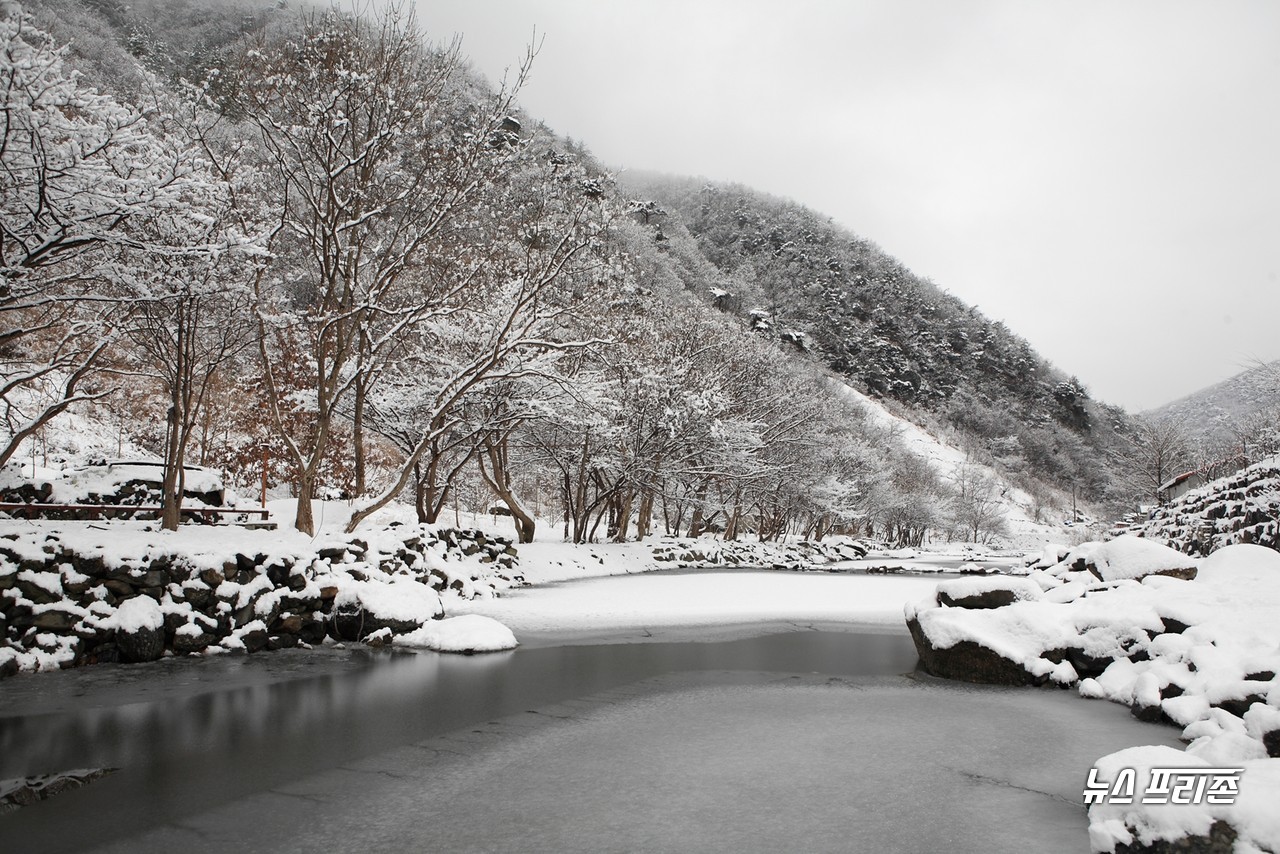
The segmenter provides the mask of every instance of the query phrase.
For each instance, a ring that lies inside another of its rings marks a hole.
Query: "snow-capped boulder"
[[[396,634],[407,634],[444,614],[439,594],[430,587],[408,578],[397,578],[384,583],[344,579],[335,600],[335,609],[332,627],[337,639],[348,641],[361,640],[385,628]]]
[[[1043,597],[1039,585],[1026,578],[986,577],[961,579],[942,582],[937,587],[936,594],[938,603],[944,606],[971,609],[989,609],[1011,604],[1016,601],[1034,601]]]
[[[111,620],[111,625],[116,629],[116,643],[122,659],[128,662],[141,662],[158,660],[164,652],[164,616],[158,603],[148,596],[136,596],[122,602]]]
[[[1169,547],[1153,541],[1129,535],[1124,535],[1106,542],[1084,544],[1071,552],[1063,562],[1075,569],[1087,570],[1103,582],[1124,579],[1139,579],[1151,575],[1159,575],[1191,580],[1197,576],[1197,561]]]
[[[1014,685],[1035,684],[1035,676],[1022,666],[1023,651],[1000,648],[1000,643],[989,643],[988,639],[966,629],[966,620],[953,618],[976,612],[966,609],[937,606],[936,600],[906,606],[907,624],[923,668],[927,673],[939,677],[977,683]]]
[[[909,621],[908,626],[922,664],[927,673],[943,678],[987,684],[1024,685],[1034,684],[1035,678],[1019,664],[976,642],[965,640],[959,641],[948,647],[934,646],[917,621]]]

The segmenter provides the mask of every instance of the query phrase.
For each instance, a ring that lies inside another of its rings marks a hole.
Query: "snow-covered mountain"
[[[1172,419],[1184,423],[1188,431],[1197,437],[1211,443],[1229,443],[1248,421],[1280,405],[1280,360],[1251,367],[1234,376],[1143,414],[1159,419]]]

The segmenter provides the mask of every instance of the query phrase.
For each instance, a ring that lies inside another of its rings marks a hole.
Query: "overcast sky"
[[[734,181],[798,201],[875,242],[916,272],[1006,324],[1062,369],[1079,377],[1097,398],[1136,410],[1153,407],[1230,376],[1259,359],[1280,359],[1280,2],[1079,0],[1047,2],[684,0],[416,0],[419,25],[436,41],[458,33],[475,67],[495,80],[518,61],[536,26],[542,49],[520,103],[553,129],[581,140],[609,165]]]

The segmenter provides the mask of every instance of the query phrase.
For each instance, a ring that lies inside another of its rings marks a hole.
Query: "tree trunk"
[[[312,506],[312,500],[315,490],[315,473],[305,469],[297,480],[297,506],[294,525],[295,529],[309,536],[315,536],[314,517]]]
[[[617,498],[617,523],[613,538],[614,542],[625,542],[629,529],[632,505],[634,500],[634,492],[628,492],[625,496]]]
[[[176,531],[180,523],[182,497],[183,493],[183,474],[180,457],[181,434],[175,393],[168,412],[168,431],[166,440],[164,473],[162,487],[162,508],[161,525],[164,530]]]
[[[366,457],[364,427],[364,415],[366,404],[366,379],[362,376],[356,380],[355,387],[353,425],[353,443],[355,483],[354,492],[356,496],[363,496],[366,490]]]
[[[646,489],[642,491],[637,513],[636,526],[636,536],[638,542],[647,537],[651,528],[654,498],[652,490]]]
[[[427,523],[431,521],[428,517],[427,507],[426,486],[426,482],[423,477],[420,464],[414,464],[414,471],[415,486],[414,495],[415,510],[417,518],[420,523]]]
[[[698,491],[695,495],[693,503],[693,513],[689,524],[688,537],[695,538],[703,534],[704,518],[704,504],[707,492],[707,486],[704,484],[699,487]]]
[[[739,530],[741,522],[742,512],[742,488],[735,489],[733,510],[727,520],[724,535],[724,540],[729,541],[736,541],[739,536]]]
[[[536,528],[536,523],[533,516],[523,505],[512,488],[507,453],[507,435],[495,440],[491,437],[484,439],[483,453],[478,456],[482,478],[505,504],[511,513],[518,540],[521,544],[533,542]],[[489,467],[484,466],[486,457],[489,462]]]

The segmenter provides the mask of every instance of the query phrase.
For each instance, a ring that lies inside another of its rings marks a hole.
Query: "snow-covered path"
[[[709,640],[812,627],[831,629],[904,631],[903,603],[931,594],[938,580],[929,578],[762,571],[711,571],[659,573],[593,578],[508,591],[501,598],[469,601],[446,600],[447,614],[479,613],[497,619],[511,628],[522,643],[531,644],[644,640]]]

